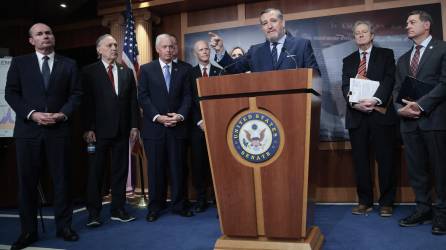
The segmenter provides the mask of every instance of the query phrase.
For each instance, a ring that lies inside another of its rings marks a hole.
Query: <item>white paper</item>
[[[369,99],[373,97],[376,91],[379,86],[379,81],[375,81],[364,79],[354,78],[350,78],[350,85],[349,102],[354,103],[356,103],[363,99]]]

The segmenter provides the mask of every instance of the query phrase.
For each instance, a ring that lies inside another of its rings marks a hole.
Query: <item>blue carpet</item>
[[[82,211],[75,214],[73,222],[73,227],[79,234],[81,238],[79,242],[69,243],[55,237],[55,228],[53,219],[45,219],[46,233],[41,233],[39,228],[39,241],[32,246],[64,249],[125,249],[176,250],[205,250],[212,249],[216,239],[221,235],[215,207],[210,209],[204,213],[198,214],[191,218],[184,218],[167,212],[163,214],[158,221],[151,223],[145,221],[146,210],[139,210],[128,206],[128,211],[137,217],[136,221],[125,223],[111,221],[107,205],[103,210],[102,217],[104,223],[102,227],[94,229],[88,229],[84,225],[87,219],[87,211]],[[316,205],[315,210],[315,224],[320,227],[325,237],[324,249],[346,250],[351,249],[390,249],[413,250],[417,249],[442,250],[446,249],[446,236],[435,236],[430,233],[431,225],[426,225],[410,228],[402,228],[398,226],[398,220],[411,212],[414,206],[398,206],[395,210],[394,216],[389,218],[381,218],[375,211],[366,216],[351,215],[351,205]],[[20,231],[19,219],[0,217],[0,245],[10,245],[16,238]],[[0,214],[17,214],[17,210],[0,210]],[[44,215],[52,215],[51,208],[44,208]]]

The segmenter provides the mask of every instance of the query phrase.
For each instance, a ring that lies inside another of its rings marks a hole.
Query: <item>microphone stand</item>
[[[39,182],[37,188],[39,196],[39,208],[38,206],[39,216],[41,221],[42,231],[44,233],[46,232],[45,228],[44,223],[42,212],[42,208],[45,203],[46,205],[46,200],[44,194],[42,186],[40,180]]]

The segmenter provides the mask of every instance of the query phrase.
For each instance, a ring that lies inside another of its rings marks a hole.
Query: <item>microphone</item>
[[[298,69],[298,67],[296,59],[295,60],[296,55],[291,55],[286,48],[286,47],[283,46],[282,48],[282,52],[286,53],[287,57],[286,55],[287,58],[291,58],[293,61],[295,65],[295,69]]]

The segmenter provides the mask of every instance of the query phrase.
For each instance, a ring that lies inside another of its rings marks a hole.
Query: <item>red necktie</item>
[[[203,67],[203,71],[202,76],[204,77],[208,77],[207,70],[207,68],[205,67]]]
[[[365,77],[367,73],[366,70],[366,58],[367,52],[362,52],[362,58],[359,65],[358,69],[358,73],[357,74],[361,76],[364,76]]]
[[[420,55],[420,50],[422,47],[422,45],[417,45],[416,48],[416,50],[412,58],[410,65],[410,75],[414,77],[416,76],[417,71],[419,63]]]
[[[108,68],[108,75],[111,82],[113,88],[113,92],[116,93],[114,79],[113,72],[112,68],[113,70],[113,65],[109,65]]]

